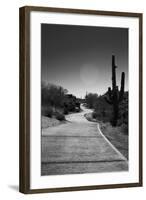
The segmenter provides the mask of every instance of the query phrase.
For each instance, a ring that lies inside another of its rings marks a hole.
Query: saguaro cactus
[[[122,71],[121,78],[121,85],[120,92],[117,85],[116,84],[116,70],[117,66],[115,64],[115,57],[116,56],[112,55],[112,90],[110,86],[108,89],[108,99],[106,96],[105,99],[107,102],[108,103],[113,105],[113,117],[111,122],[114,127],[115,125],[116,127],[119,116],[119,103],[123,100],[124,92],[125,77],[125,73],[123,72]]]

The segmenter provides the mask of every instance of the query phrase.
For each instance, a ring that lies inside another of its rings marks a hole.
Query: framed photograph
[[[30,193],[53,192],[85,190],[112,188],[133,187],[142,186],[142,13],[135,13],[104,11],[86,10],[27,6],[20,8],[20,192],[28,194]]]

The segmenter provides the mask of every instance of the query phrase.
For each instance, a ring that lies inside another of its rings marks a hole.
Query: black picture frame
[[[106,189],[111,188],[137,187],[142,186],[142,127],[142,36],[143,38],[142,31],[142,13],[119,12],[107,11],[85,10],[76,9],[58,8],[40,7],[30,6],[20,7],[20,67],[20,113],[19,111],[20,117],[20,130],[19,139],[20,137],[19,144],[19,160],[20,170],[19,191],[26,194],[38,193],[53,192],[77,191],[86,190]],[[92,185],[72,187],[51,188],[37,189],[31,189],[30,186],[30,125],[31,127],[30,120],[30,62],[30,14],[32,11],[47,12],[64,13],[66,14],[71,13],[75,15],[77,14],[96,15],[110,16],[138,18],[139,22],[139,181],[134,183],[109,184],[101,185]]]

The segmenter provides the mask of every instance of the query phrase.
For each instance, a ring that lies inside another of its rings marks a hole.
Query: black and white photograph
[[[129,68],[128,64],[129,60],[128,54],[129,50],[129,32],[128,28],[89,26],[54,24],[41,23],[41,28],[41,118],[41,176],[55,175],[76,174],[101,173],[114,172],[123,172],[128,171],[129,167],[128,161],[129,159],[129,139],[128,116],[129,111],[128,106],[129,98]]]
[[[93,10],[89,10],[46,7],[25,6],[20,9],[20,141],[20,191],[23,193],[36,193],[91,190],[142,186],[142,76],[142,13],[135,13]]]

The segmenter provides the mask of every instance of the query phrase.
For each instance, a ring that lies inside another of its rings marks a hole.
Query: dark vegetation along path
[[[100,129],[97,123],[87,121],[84,115],[87,113],[91,112],[91,110],[81,106],[83,112],[70,114],[66,116],[67,122],[63,124],[53,127],[49,127],[42,130],[42,153],[41,157],[42,161],[42,175],[50,175],[69,174],[90,173],[103,172],[124,171],[128,170],[128,162],[126,158],[105,138]]]

